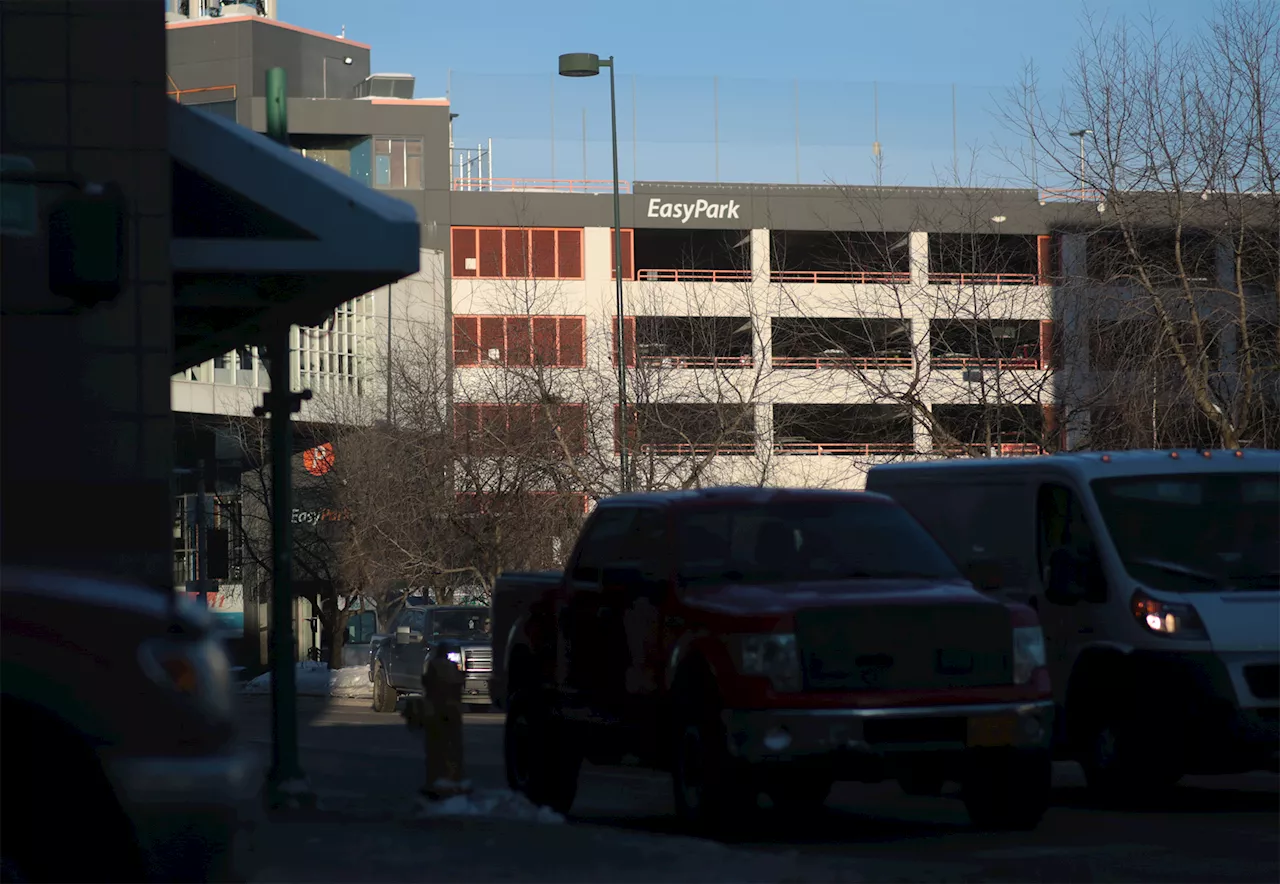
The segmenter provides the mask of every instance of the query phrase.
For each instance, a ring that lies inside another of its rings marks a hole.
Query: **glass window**
[[[1106,526],[1126,570],[1153,587],[1177,593],[1222,589],[1275,589],[1280,569],[1280,476],[1273,473],[1245,473],[1237,474],[1200,474],[1096,480],[1091,485]]]
[[[374,138],[374,186],[381,189],[421,189],[423,174],[422,162],[423,143],[421,138],[390,137]]]
[[[877,503],[811,500],[802,502],[746,506],[696,508],[683,514],[677,531],[680,573],[685,584],[733,582],[759,584],[913,578],[961,580],[959,571],[931,536],[900,507]]]
[[[443,636],[459,638],[482,638],[490,634],[490,616],[488,610],[483,608],[467,609],[439,610],[432,613],[432,636]]]
[[[586,528],[579,555],[573,571],[573,580],[598,581],[603,568],[612,564],[617,560],[623,540],[627,537],[635,511],[618,507],[609,507],[598,510]]]

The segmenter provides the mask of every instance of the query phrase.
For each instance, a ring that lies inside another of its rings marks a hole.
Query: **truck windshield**
[[[793,503],[691,509],[682,515],[678,529],[681,579],[687,584],[732,582],[752,584],[893,579],[963,580],[957,569],[931,536],[901,508],[881,503],[809,501]]]
[[[1106,526],[1124,566],[1134,577],[1157,589],[1175,592],[1214,591],[1224,589],[1260,590],[1280,588],[1280,475],[1268,473],[1243,473],[1137,477],[1096,480],[1090,483]]]
[[[440,637],[467,638],[488,636],[490,631],[490,615],[485,609],[475,610],[455,610],[434,612],[431,620],[433,636]]]

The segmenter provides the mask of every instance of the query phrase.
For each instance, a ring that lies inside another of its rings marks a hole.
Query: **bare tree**
[[[1197,33],[1185,39],[1173,36],[1156,19],[1137,25],[1086,20],[1086,33],[1059,100],[1041,96],[1036,68],[1029,66],[1022,86],[1009,96],[1007,122],[1034,146],[1036,167],[1073,186],[1046,193],[1045,198],[1079,203],[1078,213],[1064,213],[1064,230],[1081,245],[1061,292],[1069,315],[1067,357],[1088,364],[1081,376],[1090,397],[1088,443],[1119,447],[1280,445],[1277,316],[1280,288],[1280,8],[1259,0],[1237,0],[1221,5]]]
[[[785,451],[843,454],[864,469],[872,463],[917,455],[920,444],[938,456],[1000,456],[1056,449],[1064,402],[1054,385],[1054,322],[1044,320],[1050,309],[1048,286],[1052,256],[1042,236],[1003,233],[1002,194],[990,188],[936,189],[924,200],[892,188],[844,188],[843,205],[858,221],[859,231],[773,231],[770,278],[788,304],[773,324],[771,345],[773,368],[804,378],[824,392],[814,404],[791,406],[776,424]]]

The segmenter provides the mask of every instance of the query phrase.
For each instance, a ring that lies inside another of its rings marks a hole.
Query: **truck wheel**
[[[1052,766],[1050,754],[1046,751],[993,750],[975,751],[968,760],[963,786],[963,799],[973,824],[978,828],[992,830],[1030,831],[1037,827],[1048,807],[1051,786]]]
[[[379,665],[375,667],[373,683],[373,698],[372,707],[374,711],[381,713],[390,713],[395,711],[397,703],[397,692],[388,683],[383,667]]]
[[[828,798],[833,782],[829,777],[792,775],[781,781],[775,780],[767,790],[776,810],[788,813],[808,814],[820,810]]]
[[[713,831],[722,828],[738,816],[756,806],[757,791],[752,788],[753,779],[749,776],[736,776],[731,767],[724,728],[712,709],[698,712],[691,711],[676,718],[672,756],[672,771],[674,798],[677,817],[686,825],[696,830]]]
[[[1097,717],[1082,737],[1080,759],[1090,790],[1110,801],[1121,800],[1173,787],[1183,775],[1174,757],[1159,757],[1173,754],[1162,751],[1165,747],[1159,737],[1144,738],[1139,727],[1118,714]]]
[[[504,759],[508,783],[511,789],[524,795],[535,805],[548,807],[563,815],[568,813],[575,799],[583,756],[575,736],[558,715],[528,691],[520,691],[510,697],[504,732]]]

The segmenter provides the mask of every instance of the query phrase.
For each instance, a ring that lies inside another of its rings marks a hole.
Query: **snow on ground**
[[[452,817],[467,816],[557,824],[564,822],[564,817],[547,807],[537,807],[522,795],[505,789],[487,789],[464,795],[458,795],[439,801],[420,800],[419,807],[421,817]]]
[[[372,699],[372,684],[369,680],[367,666],[355,666],[331,671],[325,664],[311,661],[297,663],[296,673],[297,691],[300,696],[324,696],[360,699]],[[256,694],[269,693],[271,688],[271,673],[265,673],[245,683],[242,689],[245,693]]]

